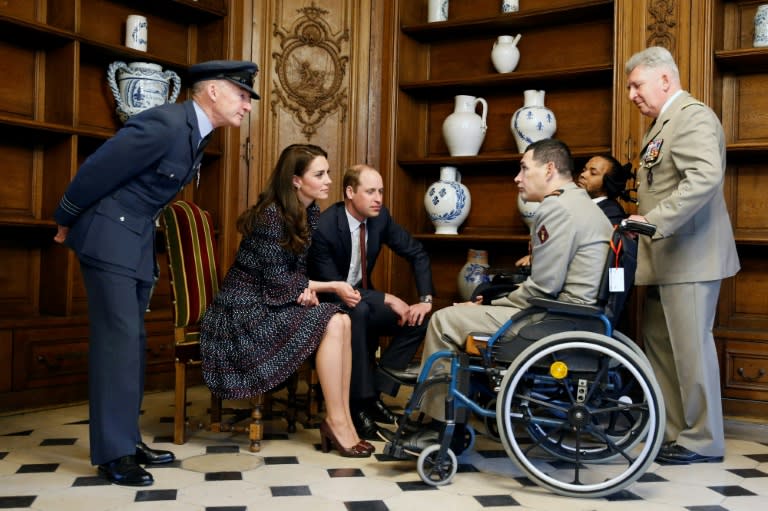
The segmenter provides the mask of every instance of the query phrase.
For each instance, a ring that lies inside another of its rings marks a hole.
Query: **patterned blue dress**
[[[306,261],[309,245],[298,255],[282,247],[279,242],[284,238],[284,223],[274,203],[265,209],[252,233],[242,239],[234,264],[225,277],[219,292],[202,319],[200,337],[203,379],[213,394],[225,399],[240,399],[271,390],[287,379],[317,348],[332,316],[341,310],[339,306],[331,303],[321,303],[313,308],[297,305],[296,299],[307,286]],[[315,203],[306,210],[311,232],[316,229],[320,208]]]

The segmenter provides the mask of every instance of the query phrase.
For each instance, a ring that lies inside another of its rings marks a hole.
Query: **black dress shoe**
[[[380,399],[376,399],[369,402],[365,410],[370,418],[374,421],[386,424],[395,424],[397,420],[398,416],[393,413]]]
[[[353,423],[359,437],[366,440],[379,440],[377,433],[379,429],[372,417],[364,410],[352,411]]]
[[[420,365],[414,364],[402,369],[397,369],[380,366],[379,369],[400,382],[404,384],[412,385],[416,383],[420,372]]]
[[[154,481],[152,475],[141,467],[136,461],[135,456],[128,455],[111,461],[105,464],[99,465],[98,472],[100,476],[115,484],[130,486],[145,486],[152,485]]]
[[[152,449],[142,442],[141,442],[136,445],[135,459],[137,463],[148,465],[157,465],[170,463],[174,461],[175,457],[173,453],[169,451]]]
[[[656,458],[656,461],[668,464],[680,464],[703,463],[708,463],[723,462],[723,456],[708,456],[699,454],[689,450],[679,444],[673,443],[663,445]]]

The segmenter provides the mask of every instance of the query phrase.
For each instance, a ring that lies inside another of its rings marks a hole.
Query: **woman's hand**
[[[305,288],[303,292],[299,296],[296,301],[299,305],[307,307],[311,307],[315,306],[319,304],[319,300],[315,291],[309,288]]]

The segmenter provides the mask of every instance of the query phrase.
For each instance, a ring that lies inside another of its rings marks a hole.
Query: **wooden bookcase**
[[[240,28],[241,0],[31,0],[0,3],[0,52],[4,73],[0,93],[0,160],[4,185],[0,189],[0,375],[0,411],[86,398],[87,338],[86,298],[75,256],[51,240],[56,230],[51,214],[80,164],[121,126],[106,78],[107,66],[114,61],[149,61],[176,72],[184,80],[190,64],[212,59],[240,58]],[[157,286],[147,318],[150,364],[148,387],[171,384],[173,344],[167,264],[162,253],[159,261],[162,279]],[[219,229],[229,229],[220,223],[232,191],[226,175],[239,158],[220,132],[206,150],[200,187],[188,186],[181,194],[210,210]],[[147,53],[124,47],[125,20],[130,13],[147,16],[149,32]],[[183,91],[177,101],[187,99]]]
[[[558,122],[555,136],[566,141],[572,149],[578,170],[594,154],[611,154],[614,93],[614,1],[602,0],[526,0],[518,13],[502,14],[497,0],[451,1],[447,22],[426,23],[426,2],[399,2],[399,14],[395,151],[393,213],[429,249],[436,288],[436,307],[446,306],[457,299],[456,277],[469,248],[488,249],[491,267],[512,268],[516,259],[527,253],[528,233],[516,210],[517,190],[513,180],[519,169],[520,156],[509,126],[513,113],[522,106],[524,89],[546,90],[545,105],[553,111]],[[438,179],[440,165],[456,166],[471,194],[472,208],[458,235],[436,235],[422,204],[427,186]],[[442,122],[452,111],[457,93],[485,98],[488,104],[487,132],[478,156],[450,157],[442,135]],[[515,72],[496,74],[489,55],[498,36],[522,34],[518,46],[521,56]],[[395,292],[409,295],[408,282],[394,282]],[[407,265],[396,260],[394,274],[408,273]]]
[[[721,355],[721,369],[724,409],[727,414],[765,418],[768,414],[768,283],[768,204],[763,195],[768,186],[768,97],[764,92],[768,87],[768,48],[753,48],[754,16],[760,2],[754,1],[720,1],[715,3],[713,101],[720,115],[726,133],[727,155],[726,191],[742,269],[736,277],[723,283],[721,294],[717,334]]]

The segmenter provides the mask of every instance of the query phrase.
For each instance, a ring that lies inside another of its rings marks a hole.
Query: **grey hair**
[[[628,75],[638,66],[642,66],[650,68],[665,68],[670,71],[673,77],[678,81],[680,77],[678,68],[672,55],[666,48],[658,46],[652,46],[634,54],[628,60],[625,65],[625,74]]]

